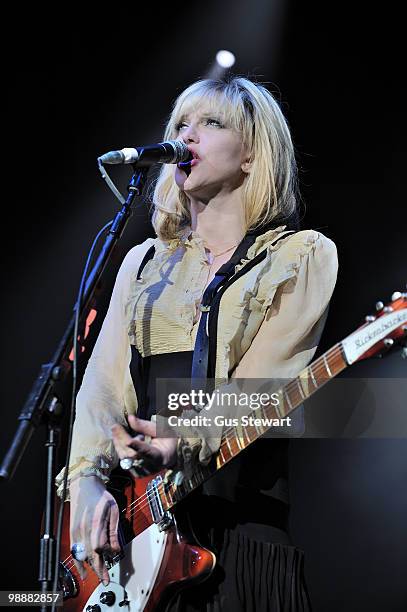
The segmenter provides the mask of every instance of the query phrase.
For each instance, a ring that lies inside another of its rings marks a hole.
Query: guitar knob
[[[101,609],[99,605],[97,604],[93,605],[90,605],[86,607],[86,612],[101,612]]]
[[[384,305],[382,301],[378,301],[375,306],[377,311],[382,310],[384,307]]]
[[[116,598],[114,592],[112,591],[106,591],[108,592],[103,592],[100,596],[100,602],[108,606],[113,606],[115,602]]]
[[[395,341],[391,338],[386,338],[384,341],[385,346],[389,347],[393,346],[394,342]]]
[[[391,299],[393,301],[394,301],[398,299],[403,296],[402,295],[401,292],[397,291],[396,291],[392,294]]]

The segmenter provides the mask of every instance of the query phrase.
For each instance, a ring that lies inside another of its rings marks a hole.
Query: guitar
[[[193,542],[193,537],[177,512],[177,505],[199,486],[268,430],[262,423],[267,419],[281,419],[288,415],[325,384],[353,363],[386,352],[397,344],[403,344],[402,355],[407,358],[407,293],[394,292],[390,303],[385,307],[381,301],[376,304],[376,314],[367,316],[364,324],[301,371],[299,375],[279,390],[280,401],[277,406],[269,404],[260,409],[262,419],[256,419],[256,424],[229,428],[223,433],[219,450],[208,466],[197,465],[191,478],[176,484],[173,480],[165,481],[165,471],[139,479],[130,471],[124,472],[115,479],[109,489],[116,498],[121,509],[120,534],[122,541],[122,553],[109,560],[110,583],[106,588],[91,571],[82,582],[75,567],[70,551],[69,512],[65,512],[59,570],[59,588],[64,594],[64,610],[71,611],[99,612],[103,610],[154,611],[179,589],[203,581],[211,574],[216,562],[215,554]],[[249,414],[259,417],[259,409]]]

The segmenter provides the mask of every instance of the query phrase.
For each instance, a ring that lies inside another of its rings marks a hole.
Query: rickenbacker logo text
[[[399,313],[394,315],[388,315],[391,317],[386,321],[382,321],[381,327],[378,327],[371,332],[367,332],[362,338],[358,337],[355,341],[356,348],[360,348],[373,340],[378,336],[382,336],[386,331],[393,328],[405,320],[405,313]]]

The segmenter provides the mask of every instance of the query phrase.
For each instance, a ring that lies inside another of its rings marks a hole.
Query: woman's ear
[[[244,173],[250,173],[252,165],[252,162],[247,159],[241,164],[241,168]]]
[[[251,170],[252,166],[252,162],[251,158],[252,156],[251,151],[247,145],[242,144],[241,155],[241,169],[243,173],[249,174]]]

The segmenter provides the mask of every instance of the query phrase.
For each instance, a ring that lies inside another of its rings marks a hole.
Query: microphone
[[[183,141],[175,140],[171,140],[156,144],[133,148],[124,148],[118,151],[111,151],[99,157],[98,160],[103,164],[134,164],[139,167],[148,166],[154,163],[176,163],[190,161],[193,157],[186,145]]]

